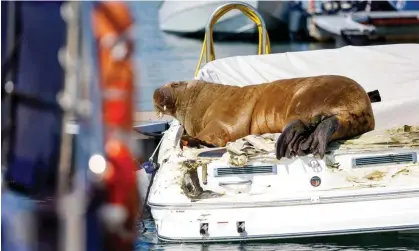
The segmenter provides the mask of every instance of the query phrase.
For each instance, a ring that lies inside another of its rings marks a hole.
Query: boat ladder
[[[213,29],[218,20],[225,14],[230,11],[234,9],[238,9],[251,20],[255,23],[258,29],[259,35],[258,55],[266,54],[270,54],[271,50],[268,32],[264,21],[262,17],[255,8],[248,4],[243,2],[229,2],[218,7],[212,14],[209,19],[205,28],[205,34],[202,48],[198,64],[195,73],[195,77],[196,77],[200,69],[204,55],[205,57],[205,63],[215,60],[215,54],[212,35]]]

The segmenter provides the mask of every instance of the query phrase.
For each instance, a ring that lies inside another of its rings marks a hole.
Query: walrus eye
[[[171,82],[171,87],[174,88],[178,87],[180,84],[179,82],[173,82],[172,84]]]

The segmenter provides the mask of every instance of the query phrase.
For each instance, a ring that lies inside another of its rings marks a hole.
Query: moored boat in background
[[[172,1],[168,0],[161,3],[159,7],[159,26],[162,31],[188,37],[198,37],[202,39],[207,22],[214,10],[226,2],[224,1]],[[289,10],[293,1],[242,1],[257,9],[263,17],[266,23],[267,29],[278,37],[283,39],[287,37],[287,27]],[[238,10],[232,10],[221,17],[214,29],[214,38],[221,37],[231,39],[237,38],[237,35],[251,36],[257,34],[257,29],[254,23],[247,17]]]
[[[310,1],[304,3],[307,14],[307,31],[309,35],[318,41],[334,40],[338,46],[347,45],[366,45],[376,41],[389,40],[398,41],[419,41],[419,1],[351,1],[358,3],[353,4],[351,8],[343,8],[343,3],[339,1]]]

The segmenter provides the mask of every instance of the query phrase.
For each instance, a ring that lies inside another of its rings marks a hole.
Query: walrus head
[[[153,98],[153,102],[154,108],[157,114],[160,119],[163,115],[175,116],[177,108],[177,103],[180,97],[187,87],[189,82],[181,81],[177,81],[175,82],[170,82],[162,86],[154,91]]]

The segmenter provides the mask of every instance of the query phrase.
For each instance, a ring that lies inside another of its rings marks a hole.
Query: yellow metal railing
[[[215,60],[215,54],[212,34],[214,26],[219,19],[225,14],[230,11],[234,9],[238,9],[239,10],[257,25],[259,36],[258,54],[269,54],[271,50],[268,32],[267,32],[265,23],[261,15],[257,11],[257,10],[250,5],[246,3],[240,2],[231,2],[221,6],[216,9],[210,17],[205,29],[205,35],[203,44],[198,64],[195,72],[195,76],[197,76],[201,66],[204,55],[206,63]]]

